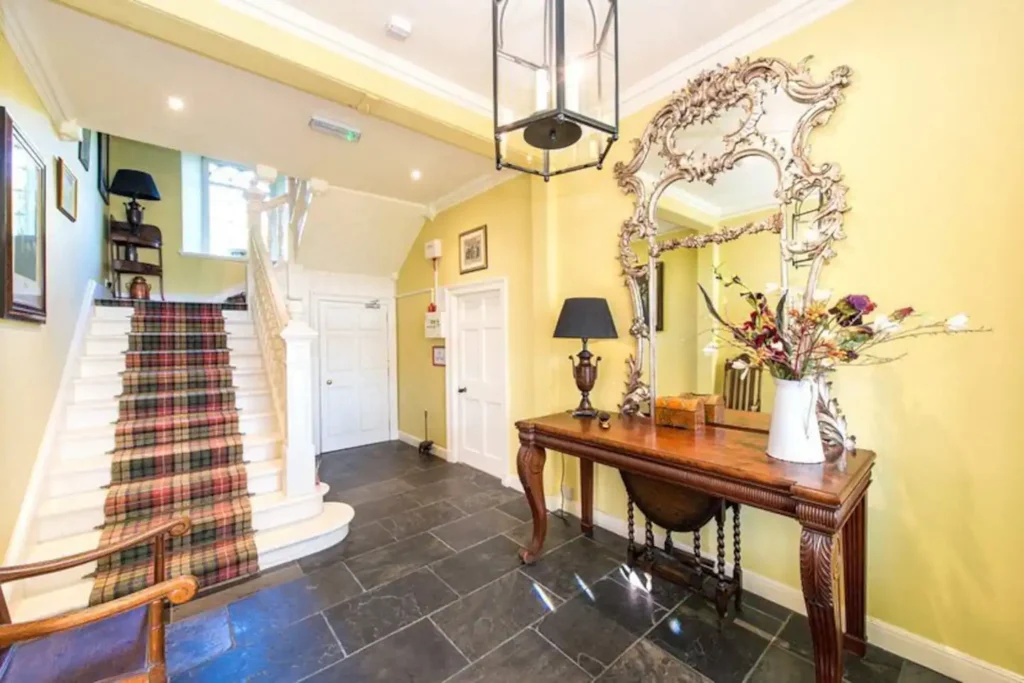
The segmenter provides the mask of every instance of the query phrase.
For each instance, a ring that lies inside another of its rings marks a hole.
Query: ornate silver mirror
[[[842,100],[842,91],[849,84],[850,68],[838,67],[824,81],[813,78],[806,61],[793,65],[778,59],[744,60],[700,74],[658,111],[634,145],[634,158],[614,168],[619,185],[635,197],[634,213],[623,225],[619,235],[620,260],[635,312],[631,329],[637,347],[627,362],[627,385],[621,408],[628,415],[648,410],[656,395],[728,392],[730,351],[718,348],[699,283],[704,286],[717,309],[724,312],[739,302],[738,293],[726,284],[735,273],[756,289],[778,287],[811,301],[823,265],[834,256],[833,243],[842,238],[846,190],[837,164],[811,161],[809,138],[814,129],[825,124]],[[771,382],[753,388],[752,378],[744,376],[742,389],[732,386],[732,400],[744,410],[771,411]]]

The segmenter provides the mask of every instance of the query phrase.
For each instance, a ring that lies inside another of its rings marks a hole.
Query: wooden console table
[[[657,479],[798,520],[802,528],[799,552],[802,585],[812,636],[818,683],[840,683],[843,675],[843,649],[863,657],[866,649],[866,496],[875,454],[861,449],[848,456],[845,471],[831,465],[800,465],[773,460],[765,454],[767,439],[763,433],[716,427],[694,431],[653,425],[647,418],[612,416],[609,429],[602,429],[596,419],[576,419],[565,413],[516,422],[521,445],[516,464],[533,516],[533,537],[528,547],[521,550],[522,561],[530,564],[540,555],[548,526],[542,478],[547,448],[580,458],[581,521],[584,534],[593,535],[593,467],[595,463]]]

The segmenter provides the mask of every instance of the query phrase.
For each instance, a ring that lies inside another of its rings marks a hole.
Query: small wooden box
[[[692,429],[698,429],[703,427],[705,423],[705,411],[703,398],[697,397],[672,397],[657,397],[655,403],[655,423],[659,425]]]
[[[725,416],[725,403],[723,395],[713,394],[703,394],[687,393],[680,396],[685,399],[697,398],[702,400],[705,408],[705,423],[723,423]]]

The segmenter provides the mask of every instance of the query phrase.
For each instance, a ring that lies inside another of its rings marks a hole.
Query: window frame
[[[205,257],[213,259],[238,260],[248,260],[248,243],[244,248],[246,255],[226,254],[213,254],[210,249],[210,163],[220,166],[228,166],[242,172],[254,172],[254,169],[242,164],[205,156],[200,156],[200,180],[201,202],[200,252],[192,255]],[[221,183],[216,184],[228,187],[235,187],[225,185]]]

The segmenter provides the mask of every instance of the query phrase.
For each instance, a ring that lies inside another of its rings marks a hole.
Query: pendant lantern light
[[[496,165],[542,176],[547,180],[556,175],[593,167],[600,169],[609,150],[618,137],[619,112],[617,0],[492,0],[494,125]]]

